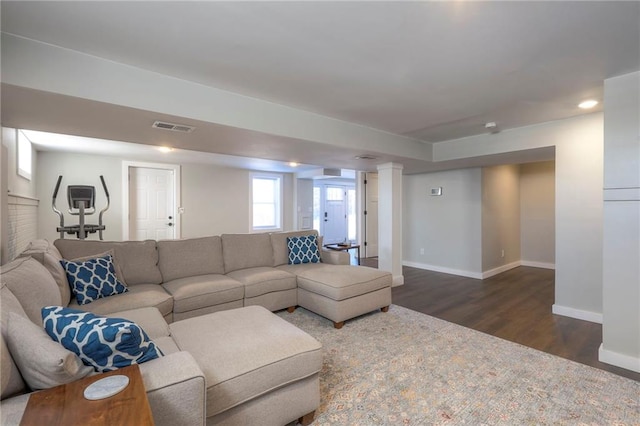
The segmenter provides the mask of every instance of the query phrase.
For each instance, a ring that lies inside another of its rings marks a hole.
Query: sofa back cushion
[[[215,274],[224,274],[224,262],[222,254],[222,244],[220,236],[209,236],[211,237],[196,238],[177,240],[162,240],[157,242],[159,261],[159,266],[163,279],[163,283],[176,279],[200,275]]]
[[[287,244],[287,238],[292,237],[296,237],[312,235],[318,236],[318,232],[315,230],[299,230],[301,231],[281,232],[270,234],[270,238],[273,252],[273,267],[284,265],[289,263],[289,250]],[[318,248],[321,249],[321,240],[317,239],[319,245]]]
[[[224,234],[221,236],[222,242],[225,274],[236,270],[257,267],[269,267],[273,266],[273,252],[269,233],[261,233],[259,234]]]
[[[27,248],[17,257],[32,257],[45,266],[56,282],[61,295],[62,303],[65,307],[69,303],[71,296],[70,288],[68,284],[65,271],[60,262],[62,256],[57,248],[46,239],[41,239],[30,242]]]
[[[127,285],[131,285],[147,283],[160,284],[162,281],[162,276],[158,264],[158,253],[155,240],[114,242],[110,241],[57,239],[54,243],[64,258],[70,260],[102,253],[113,249],[116,260],[121,269],[123,277]]]
[[[3,286],[7,287],[19,302],[24,311],[31,321],[38,325],[42,325],[41,313],[40,311],[42,307],[52,305],[61,305],[61,299],[60,292],[54,279],[44,266],[29,256],[28,258],[20,258],[0,267],[0,280]]]

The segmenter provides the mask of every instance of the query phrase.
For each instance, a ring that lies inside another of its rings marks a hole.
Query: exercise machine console
[[[59,216],[60,222],[60,226],[55,229],[60,233],[60,238],[64,240],[65,234],[76,235],[77,238],[83,240],[89,234],[98,232],[100,241],[103,239],[102,231],[106,229],[102,222],[103,214],[109,209],[110,201],[109,193],[104,179],[101,174],[100,178],[105,193],[107,202],[105,207],[99,212],[97,225],[85,223],[85,216],[93,215],[96,211],[95,206],[95,187],[87,185],[71,185],[67,186],[67,198],[69,207],[68,211],[70,215],[79,216],[79,223],[76,225],[69,225],[65,226],[64,215],[56,206],[56,200],[63,176],[59,175],[54,191],[52,201],[52,209]]]

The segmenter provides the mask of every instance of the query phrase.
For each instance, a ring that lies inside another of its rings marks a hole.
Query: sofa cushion
[[[8,327],[10,314],[17,314],[25,318],[29,318],[15,296],[3,282],[0,286],[0,337],[1,355],[0,366],[1,398],[3,399],[24,392],[27,388],[25,383],[18,369],[17,365],[14,361],[6,343],[8,338]]]
[[[146,307],[156,307],[164,317],[172,313],[173,305],[173,297],[165,291],[162,286],[155,284],[139,284],[128,287],[128,292],[99,299],[87,305],[79,305],[75,299],[70,302],[69,307],[84,311],[88,311],[103,315],[124,310]]]
[[[0,267],[0,279],[15,296],[31,321],[37,324],[41,324],[40,309],[44,306],[61,304],[61,294],[55,281],[51,275],[44,266],[32,258],[20,258]]]
[[[289,251],[288,263],[291,264],[314,263],[318,263],[321,261],[319,249],[317,243],[316,235],[307,235],[309,236],[289,237],[287,239],[287,244]]]
[[[71,292],[69,287],[64,269],[60,263],[62,256],[56,247],[46,239],[39,239],[29,243],[27,247],[18,257],[32,257],[45,266],[56,282],[61,293],[62,305],[67,305],[71,298]]]
[[[26,391],[26,385],[8,348],[1,334],[0,335],[0,398],[4,400],[4,399]],[[3,405],[2,412],[4,409]]]
[[[297,288],[296,278],[293,274],[270,267],[258,267],[238,270],[228,273],[228,276],[240,282],[244,285],[244,297],[249,298],[256,297],[268,293],[292,289]]]
[[[78,355],[84,363],[93,367],[96,371],[101,372],[111,371],[134,364],[139,364],[159,357],[164,355],[149,338],[141,327],[130,321],[120,318],[110,318],[59,306],[51,306],[42,308],[43,324],[46,332],[54,340],[61,343],[64,347]]]
[[[288,264],[289,254],[289,250],[287,244],[287,238],[292,237],[315,235],[317,238],[318,247],[321,247],[321,240],[318,236],[318,232],[315,230],[299,230],[301,231],[279,232],[270,234],[270,238],[273,252],[273,266]]]
[[[7,344],[25,381],[32,390],[46,389],[78,380],[92,373],[94,368],[84,365],[78,356],[50,338],[43,328],[36,325],[27,318],[13,312],[9,314],[8,334]]]
[[[322,365],[321,344],[306,333],[262,307],[252,306],[232,310],[224,311],[176,322],[170,325],[175,342],[181,350],[190,352],[196,360],[206,377],[207,393],[207,414],[209,418],[221,412],[286,385],[318,373]]]
[[[298,287],[334,300],[343,300],[391,286],[392,280],[390,273],[373,268],[361,266],[314,264],[305,264],[301,265],[284,265],[277,268],[296,274]]]
[[[78,304],[82,305],[93,302],[98,299],[127,292],[127,288],[122,282],[117,279],[111,255],[108,254],[103,257],[92,258],[82,261],[73,261],[61,260],[61,263],[65,269],[67,275],[67,279],[77,300]]]
[[[113,250],[118,263],[121,267],[124,280],[126,281],[127,285],[142,284],[158,284],[162,282],[162,276],[158,264],[158,253],[155,240],[114,242],[110,241],[82,240],[75,240],[59,239],[53,242],[65,259],[74,259],[103,253],[109,250]]]
[[[243,299],[245,291],[242,283],[229,276],[217,274],[210,274],[178,279],[165,283],[162,286],[174,297],[174,305],[173,309],[174,313],[181,313]]]
[[[185,239],[183,240],[166,240],[158,241],[157,244],[159,259],[159,267],[163,278],[163,282],[167,282],[176,279],[200,275],[213,274],[224,274],[224,263],[222,253],[222,245],[220,236],[212,236],[210,237]]]
[[[260,234],[224,234],[221,236],[222,242],[225,273],[248,268],[271,266],[273,265],[273,256],[270,235],[265,232]]]
[[[151,307],[147,307],[141,308],[120,311],[108,314],[104,316],[115,318],[124,318],[139,325],[146,332],[149,337],[154,340],[160,337],[165,337],[170,335],[170,331],[168,325],[163,316],[157,308]]]

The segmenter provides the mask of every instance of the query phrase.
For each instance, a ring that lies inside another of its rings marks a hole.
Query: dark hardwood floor
[[[602,325],[552,314],[552,306],[554,302],[554,270],[527,267],[519,267],[484,280],[473,279],[404,266],[403,270],[405,285],[393,287],[393,303],[420,312],[539,350],[639,381],[640,373],[598,362],[598,349],[602,341]],[[377,267],[377,258],[362,259],[362,265]]]

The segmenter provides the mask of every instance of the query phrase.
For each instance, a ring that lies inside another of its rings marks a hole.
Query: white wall
[[[603,138],[603,113],[593,113],[568,119],[508,130],[495,134],[482,135],[434,144],[434,158],[439,161],[546,147],[555,147],[556,153],[555,241],[556,265],[556,295],[554,309],[555,313],[598,322],[602,321],[602,226]]]
[[[51,210],[51,203],[53,192],[58,176],[62,174],[63,178],[57,197],[57,208],[64,213],[65,225],[78,224],[78,217],[69,215],[66,189],[68,185],[91,185],[96,187],[96,194],[95,204],[97,212],[106,205],[106,198],[98,176],[103,175],[110,194],[110,208],[103,216],[103,223],[106,227],[104,234],[104,240],[122,240],[122,179],[121,160],[113,157],[53,152],[40,152],[38,159],[37,193],[41,201],[38,213],[38,238],[46,238],[52,241],[60,237],[55,228],[59,225],[59,217]],[[93,224],[98,224],[98,213],[86,218],[86,223]],[[98,239],[98,233],[88,235],[88,239]],[[76,238],[70,235],[64,238]]]
[[[596,322],[602,322],[602,233],[603,209],[602,195],[603,169],[603,114],[592,114],[577,119],[558,122],[556,152],[556,277],[554,313],[565,315]]]
[[[604,233],[603,256],[603,342],[598,355],[601,361],[640,372],[640,101],[638,97],[640,90],[640,73],[636,72],[605,81],[604,160]]]
[[[249,232],[250,220],[250,207],[249,174],[247,170],[199,165],[182,165],[182,202],[185,212],[182,216],[182,237],[186,238],[209,235],[219,235],[223,233],[244,233]]]
[[[185,210],[181,220],[183,238],[230,233],[246,233],[250,231],[250,171],[217,166],[181,164],[181,204]],[[104,240],[121,240],[123,219],[122,208],[122,163],[125,159],[110,157],[52,152],[40,152],[38,166],[37,192],[41,199],[46,201],[40,205],[38,213],[39,237],[54,240],[60,236],[54,231],[58,224],[58,216],[51,210],[50,202],[57,176],[63,174],[63,180],[57,203],[59,210],[67,212],[66,186],[70,184],[84,184],[96,186],[96,208],[100,210],[106,201],[98,176],[103,174],[110,193],[111,207],[104,215],[103,221],[107,228],[104,233]],[[293,195],[293,178],[291,174],[284,174],[284,230],[292,230],[294,220]],[[77,218],[65,213],[65,224],[77,224]],[[97,214],[87,219],[87,223],[97,223]],[[88,238],[97,239],[97,234],[93,234]]]
[[[481,199],[482,170],[477,168],[404,176],[404,195],[403,257],[405,265],[477,278],[481,277],[482,270]],[[441,196],[430,196],[430,188],[443,187]]]
[[[24,250],[29,242],[37,237],[38,228],[37,224],[38,204],[35,181],[37,176],[37,152],[31,146],[32,171],[30,180],[17,174],[17,164],[18,130],[2,127],[2,173],[0,179],[2,179],[2,205],[1,209],[2,231],[0,236],[2,249],[0,257],[3,264],[16,257],[20,252]]]
[[[529,163],[520,165],[520,203],[521,251],[521,260],[523,265],[551,268],[555,268],[555,161]]]
[[[485,277],[502,271],[504,267],[517,267],[521,258],[520,201],[519,165],[504,165],[492,167],[486,167],[482,169],[482,270]]]

